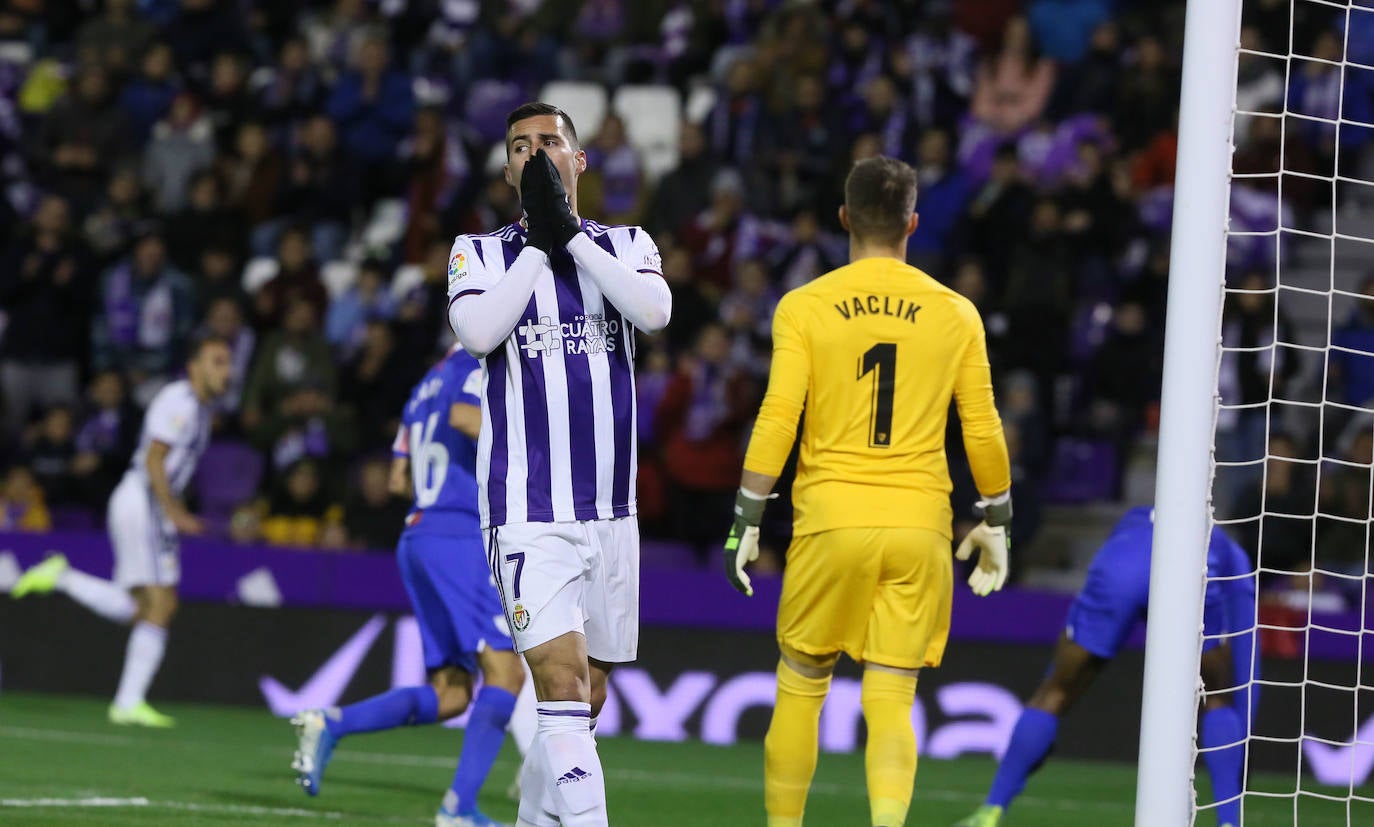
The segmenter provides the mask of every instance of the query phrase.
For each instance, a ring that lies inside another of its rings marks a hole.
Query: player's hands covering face
[[[521,176],[521,202],[527,218],[527,244],[548,253],[556,246],[563,247],[581,231],[580,222],[573,216],[566,188],[551,157],[541,148],[527,162]]]

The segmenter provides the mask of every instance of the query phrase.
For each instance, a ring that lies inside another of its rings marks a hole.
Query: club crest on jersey
[[[529,612],[522,604],[517,602],[514,607],[511,618],[512,624],[516,631],[524,631],[528,628],[531,621],[531,617]]]

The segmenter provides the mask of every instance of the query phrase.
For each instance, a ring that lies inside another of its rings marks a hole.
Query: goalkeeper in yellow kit
[[[769,827],[799,827],[816,764],[819,714],[840,652],[865,665],[861,696],[868,732],[866,770],[873,826],[897,827],[905,822],[915,777],[916,749],[911,714],[919,668],[939,665],[948,637],[952,592],[950,481],[945,453],[946,420],[951,397],[958,406],[967,451],[985,511],[985,521],[971,532],[956,554],[962,560],[981,550],[970,584],[980,596],[1000,589],[1007,575],[1010,471],[1003,431],[994,401],[982,322],[971,302],[904,262],[907,238],[916,228],[917,173],[901,161],[880,157],[857,162],[848,178],[840,219],[850,234],[850,264],[786,294],[775,311],[770,382],[748,449],[732,527],[724,551],[726,573],[737,590],[753,594],[744,565],[757,556],[758,523],[796,436],[799,417],[806,412],[793,497],[795,513],[794,536],[787,557],[778,623],[777,701],[765,745],[765,800]]]

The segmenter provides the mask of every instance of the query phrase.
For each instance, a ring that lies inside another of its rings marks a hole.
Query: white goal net
[[[1208,686],[1199,693],[1236,688],[1259,697],[1243,743],[1245,773],[1239,801],[1244,824],[1374,825],[1374,669],[1364,669],[1374,643],[1369,588],[1374,490],[1374,0],[1243,0],[1241,14],[1218,394],[1214,439],[1213,513],[1218,524],[1243,545],[1253,560],[1251,573],[1209,575],[1209,595],[1240,581],[1258,589],[1253,658],[1235,667],[1230,687]],[[1200,773],[1195,824],[1215,824],[1216,803]],[[1231,628],[1211,636],[1242,646],[1248,639]]]

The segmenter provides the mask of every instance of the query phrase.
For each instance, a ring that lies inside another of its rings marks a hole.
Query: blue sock
[[[400,727],[434,723],[438,716],[438,699],[434,689],[427,685],[394,689],[342,708],[336,716],[326,714],[326,724],[331,734],[340,737],[356,733],[369,732]]]
[[[1200,743],[1203,748],[1222,747],[1232,743],[1236,746],[1203,753],[1211,781],[1214,801],[1234,800],[1217,806],[1218,825],[1240,825],[1240,796],[1242,789],[1245,753],[1244,749],[1245,730],[1238,709],[1230,706],[1205,711],[1202,718]]]
[[[461,754],[450,790],[456,797],[456,812],[463,815],[470,814],[476,810],[478,792],[485,781],[504,742],[506,730],[515,707],[516,696],[505,689],[486,685],[477,693],[465,731]]]
[[[1058,717],[1045,711],[1027,707],[1023,710],[1016,724],[1006,751],[1000,763],[985,804],[1007,808],[1013,799],[1021,793],[1030,775],[1038,769],[1053,748],[1057,735]]]

